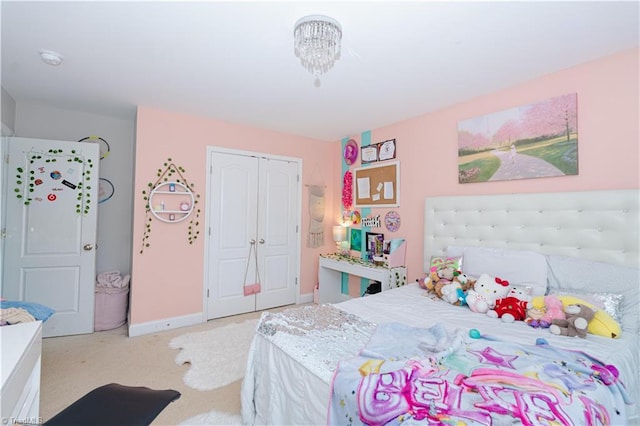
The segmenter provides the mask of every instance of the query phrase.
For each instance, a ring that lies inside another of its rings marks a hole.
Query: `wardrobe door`
[[[223,317],[248,312],[255,311],[255,296],[244,296],[243,287],[246,272],[247,282],[255,280],[256,273],[254,252],[257,238],[258,186],[258,157],[213,152],[211,160],[211,184],[209,189],[208,206],[210,231],[208,256],[207,311],[208,319]],[[248,258],[252,249],[252,259]]]
[[[298,165],[294,162],[283,160],[267,158],[261,158],[259,166],[258,231],[258,242],[257,247],[259,271],[261,282],[261,292],[256,295],[256,309],[261,310],[296,303],[297,285],[296,281],[297,271],[299,231],[297,225],[298,201]]]
[[[296,303],[299,248],[299,167],[297,162],[263,156],[218,152],[211,152],[211,171],[208,202],[209,221],[207,277],[207,319],[222,317]],[[260,283],[260,293],[244,295],[244,284]]]

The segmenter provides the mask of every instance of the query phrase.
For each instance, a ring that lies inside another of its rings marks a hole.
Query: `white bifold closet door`
[[[207,319],[216,318],[296,303],[297,280],[299,256],[299,204],[298,162],[267,157],[214,151],[210,153],[210,178],[208,204],[209,225],[206,293]],[[254,295],[244,296],[244,284],[256,283],[259,279],[262,291]]]

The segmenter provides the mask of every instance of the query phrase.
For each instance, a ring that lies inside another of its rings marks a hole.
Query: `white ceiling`
[[[2,35],[2,86],[17,101],[35,101],[63,108],[132,119],[137,105],[176,111],[331,141],[410,118],[541,76],[639,45],[639,1],[563,2],[358,1],[348,2],[267,1],[125,2],[1,1]],[[301,66],[293,53],[292,27],[299,18],[311,14],[327,14],[340,22],[343,28],[343,56],[323,78],[321,88],[314,87],[314,77]],[[42,49],[55,50],[64,56],[63,64],[55,68],[42,63],[37,53]]]

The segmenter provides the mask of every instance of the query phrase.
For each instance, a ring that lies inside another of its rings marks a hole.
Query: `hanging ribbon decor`
[[[313,185],[309,185],[309,207],[310,219],[309,230],[307,238],[307,247],[312,248],[316,248],[324,245],[324,225],[325,193],[324,186]]]
[[[352,194],[353,180],[353,176],[351,171],[346,171],[343,178],[342,196],[342,200],[343,206],[346,211],[351,211],[353,200]]]

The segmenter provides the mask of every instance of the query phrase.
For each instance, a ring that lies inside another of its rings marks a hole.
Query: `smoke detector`
[[[60,65],[63,61],[63,56],[56,52],[48,50],[40,50],[40,52],[39,53],[43,62],[49,65],[56,66]]]

